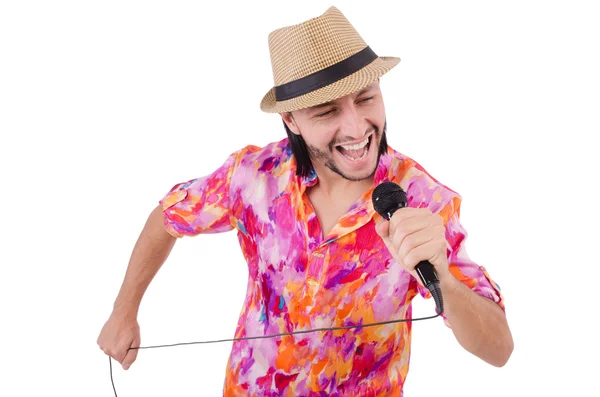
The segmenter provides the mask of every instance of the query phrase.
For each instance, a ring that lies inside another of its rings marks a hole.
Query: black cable
[[[371,323],[360,325],[345,326],[326,328],[319,328],[297,331],[268,335],[245,337],[207,341],[189,342],[185,342],[166,345],[131,347],[128,350],[157,348],[196,344],[203,344],[227,342],[230,342],[257,339],[263,339],[284,336],[321,331],[332,331],[356,328],[360,328],[404,322],[411,322],[436,318],[442,314],[442,310],[433,316],[410,319],[390,320],[381,322]],[[109,355],[110,377],[115,397],[118,397],[117,394],[113,379],[112,364],[112,359]]]
[[[117,397],[116,389],[114,383],[112,369],[112,360],[110,356],[109,357],[110,373],[112,386],[116,397]]]
[[[443,297],[440,286],[439,281],[434,281],[436,282],[433,282],[427,287],[431,294],[434,300],[439,313],[443,313],[444,311],[444,304]]]

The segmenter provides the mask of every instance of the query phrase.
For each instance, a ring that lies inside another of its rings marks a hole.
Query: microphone
[[[383,182],[376,187],[372,194],[372,200],[375,211],[384,218],[389,221],[393,214],[399,209],[407,206],[407,199],[406,194],[400,186],[393,182]],[[421,261],[416,265],[415,270],[424,286],[428,289],[433,297],[440,314],[443,313],[443,298],[438,277],[432,264],[428,261]]]

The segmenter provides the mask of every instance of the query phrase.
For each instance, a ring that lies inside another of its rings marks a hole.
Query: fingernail
[[[129,369],[129,365],[127,364],[123,366],[124,371],[125,370],[128,370]]]

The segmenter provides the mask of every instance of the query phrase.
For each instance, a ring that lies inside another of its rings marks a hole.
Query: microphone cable
[[[437,314],[433,316],[411,319],[392,320],[358,325],[323,328],[319,328],[268,335],[244,337],[205,341],[176,343],[174,344],[150,346],[131,347],[127,350],[171,347],[185,345],[230,342],[258,339],[262,339],[324,331],[332,331],[375,326],[395,323],[419,321],[436,318],[444,313],[444,307],[443,298],[437,275],[432,264],[427,261],[422,261],[414,268],[423,284],[430,292],[435,302],[437,310]],[[403,189],[396,183],[390,181],[382,183],[375,188],[372,194],[372,200],[375,211],[388,221],[397,210],[407,206],[407,196]],[[118,397],[114,384],[112,368],[112,359],[109,355],[110,377],[115,397]]]
[[[444,313],[440,310],[438,305],[438,313],[432,316],[410,319],[391,320],[380,322],[370,323],[359,325],[344,326],[324,328],[318,328],[267,335],[233,338],[226,339],[191,342],[184,342],[171,344],[148,346],[131,347],[127,350],[159,348],[198,344],[206,344],[241,341],[245,340],[262,339],[272,338],[284,336],[302,334],[323,331],[331,331],[344,330],[356,328],[362,328],[390,324],[394,323],[411,322],[432,319],[439,316]],[[114,383],[112,365],[112,357],[109,356],[110,377],[115,397],[118,397]]]

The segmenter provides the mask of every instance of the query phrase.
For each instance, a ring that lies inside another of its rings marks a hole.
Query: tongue
[[[357,159],[361,157],[364,153],[367,148],[366,146],[362,148],[357,150],[347,150],[342,147],[340,147],[340,151],[345,155],[350,158]]]

